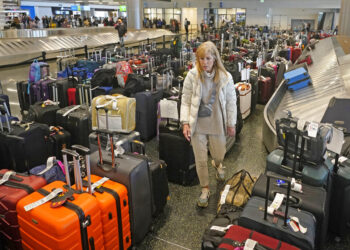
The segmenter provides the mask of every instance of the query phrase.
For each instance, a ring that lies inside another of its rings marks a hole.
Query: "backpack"
[[[129,63],[125,61],[121,61],[116,64],[116,77],[118,81],[118,85],[122,88],[125,88],[126,80],[127,82],[128,75],[132,73],[132,69]]]

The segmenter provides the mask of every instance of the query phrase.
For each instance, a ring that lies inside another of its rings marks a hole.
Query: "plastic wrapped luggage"
[[[125,186],[119,183],[112,181],[105,177],[100,177],[92,174],[90,180],[88,175],[83,181],[83,186],[88,187],[91,180],[92,188],[92,195],[96,198],[101,212],[102,228],[105,249],[129,249],[131,245],[130,218],[129,213],[129,201],[127,189]],[[73,145],[72,148],[76,150],[81,155],[84,157],[84,164],[90,163],[90,150],[80,145]]]
[[[44,178],[31,175],[23,174],[18,174],[12,171],[3,168],[0,172],[0,203],[2,204],[0,207],[0,214],[2,215],[2,219],[0,221],[0,238],[3,239],[4,248],[18,250],[22,249],[21,239],[20,235],[16,209],[17,202],[24,197],[47,184]]]
[[[56,122],[57,126],[60,126],[66,129],[71,135],[71,144],[77,144],[82,145],[88,147],[89,145],[89,135],[91,131],[91,116],[89,112],[89,108],[84,105],[75,105],[73,106],[69,106],[64,108],[57,111],[56,116]]]
[[[90,194],[83,191],[81,183],[80,168],[78,159],[79,154],[74,151],[65,149],[63,152],[65,156],[65,161],[66,183],[61,181],[56,181],[51,183],[22,199],[17,205],[18,220],[20,227],[20,232],[22,239],[23,248],[28,249],[103,249],[104,245],[101,220],[101,212],[96,198]],[[67,157],[67,153],[73,155],[77,190],[73,189],[70,185]],[[51,200],[46,201],[41,200],[51,194]],[[89,190],[92,190],[90,185]]]
[[[237,225],[232,225],[226,233],[217,249],[220,250],[234,250],[238,247],[249,246],[249,243],[254,245],[254,249],[260,249],[259,246],[263,249],[284,250],[296,250],[300,249],[289,244],[260,233]]]
[[[129,133],[135,129],[136,125],[135,112],[136,114],[136,102],[135,98],[129,98],[121,95],[115,96],[106,95],[104,96],[99,96],[93,99],[92,104],[92,128],[106,128],[108,123],[110,131],[123,132]],[[108,112],[108,121],[106,121],[106,115]]]
[[[114,156],[114,148],[113,143],[111,143],[109,152],[103,150],[100,145],[98,151],[91,154],[91,168],[92,174],[102,177],[107,177],[111,180],[122,184],[127,187],[129,199],[131,234],[132,245],[141,242],[150,229],[152,221],[152,201],[151,182],[149,172],[148,162],[146,160],[138,158],[131,154],[126,153],[117,157]],[[103,134],[110,133],[110,137],[112,138],[113,134],[105,130],[96,130],[98,134],[105,133]]]
[[[247,118],[250,114],[251,110],[251,104],[252,92],[252,88],[250,83],[244,83],[240,82],[242,83],[236,83],[235,86],[238,90],[239,91],[240,103],[240,109],[242,116],[243,119]]]
[[[254,230],[293,245],[302,249],[314,249],[315,245],[315,236],[316,222],[314,216],[310,213],[302,210],[289,207],[290,201],[291,180],[286,178],[281,179],[287,183],[288,183],[288,186],[286,194],[282,194],[286,197],[285,205],[282,204],[278,210],[273,207],[269,207],[272,202],[265,202],[268,200],[266,199],[254,196],[250,199],[243,210],[239,219],[238,220],[238,225],[250,229]],[[266,187],[266,193],[269,193],[270,177],[274,177],[273,173],[269,172],[267,174],[268,179]]]

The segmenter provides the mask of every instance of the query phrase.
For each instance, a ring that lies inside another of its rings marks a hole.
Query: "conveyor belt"
[[[0,65],[6,65],[21,62],[40,55],[44,51],[48,54],[57,52],[63,49],[81,48],[86,45],[90,48],[111,44],[118,42],[119,38],[116,30],[113,28],[79,28],[75,29],[57,30],[56,32],[43,30],[40,34],[39,30],[37,33],[43,36],[40,37],[30,36],[34,31],[28,31],[28,33],[17,31],[18,33],[10,33],[6,36],[2,33],[3,36],[8,37],[18,37],[16,38],[4,38],[0,39]],[[169,36],[174,35],[170,31],[159,29],[155,30],[147,30],[129,31],[125,39],[125,43],[135,42],[144,40],[148,38],[151,39],[161,37],[164,35]]]
[[[343,60],[349,56],[340,52],[342,49],[335,37],[325,39],[316,44],[316,48],[308,53],[312,56],[313,64],[309,66],[309,73],[312,79],[313,84],[297,91],[288,91],[284,83],[281,84],[265,107],[264,114],[265,123],[263,129],[263,140],[265,145],[269,151],[273,150],[276,146],[275,120],[283,116],[286,110],[291,111],[294,117],[304,120],[320,122],[331,98],[335,96],[339,98],[350,98],[350,86],[349,82],[350,78],[350,60]]]

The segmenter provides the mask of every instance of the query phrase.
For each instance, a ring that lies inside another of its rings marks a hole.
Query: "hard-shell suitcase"
[[[50,126],[52,126],[56,125],[56,113],[60,108],[57,104],[53,103],[50,103],[46,104],[46,102],[37,102],[29,107],[29,112],[27,118],[26,116],[26,120],[30,121],[34,121],[40,123],[46,124]]]
[[[24,174],[17,174],[14,172],[3,168],[0,172],[0,204],[1,202],[0,211],[1,218],[0,223],[0,238],[3,239],[3,243],[5,248],[17,250],[18,249],[22,249],[21,239],[20,235],[16,209],[16,205],[19,200],[31,193],[40,188],[46,184],[45,178]]]
[[[89,135],[91,131],[91,117],[88,106],[83,105],[78,105],[74,106],[69,106],[64,108],[57,111],[56,116],[56,122],[57,126],[60,126],[66,129],[71,135],[71,144],[77,144],[82,145],[88,147],[89,145]]]
[[[102,227],[105,249],[129,249],[131,245],[130,218],[129,215],[129,201],[127,189],[125,186],[119,183],[112,181],[105,177],[100,177],[95,175],[91,175],[90,180],[88,175],[83,181],[83,186],[89,186],[89,182],[91,180],[92,190],[92,194],[97,200],[101,213]],[[80,155],[84,156],[84,164],[90,163],[90,150],[80,145],[73,145],[72,148],[76,150]]]
[[[258,102],[259,87],[258,76],[256,72],[251,72],[250,80],[252,89],[251,100],[251,113],[253,113],[255,111],[256,105]]]
[[[329,215],[329,209],[331,194],[331,190],[326,191],[323,187],[316,187],[302,183],[302,192],[295,191],[291,190],[291,194],[290,205],[291,207],[312,213],[316,219],[316,230],[315,245],[317,249],[322,249],[323,245],[324,245],[327,238]],[[252,196],[257,196],[262,198],[266,198],[266,192],[267,176],[263,173],[258,179],[255,184],[252,192]],[[270,182],[269,195],[269,200],[273,200],[277,192],[278,193],[284,193],[286,188],[284,184],[279,183],[277,178],[271,178]],[[273,174],[279,178],[284,178],[277,174]]]
[[[21,234],[23,247],[26,249],[104,249],[104,243],[102,231],[101,215],[99,206],[95,197],[88,193],[83,192],[79,161],[78,160],[79,154],[74,151],[65,149],[63,152],[65,160],[66,183],[61,181],[56,181],[51,183],[22,199],[17,205],[18,220]],[[76,181],[76,189],[71,188],[70,183],[67,159],[67,154],[73,155]],[[46,197],[52,193],[53,199],[49,202],[42,202],[42,198]],[[64,191],[63,196],[58,195]],[[92,190],[90,185],[89,190]],[[65,200],[63,204],[60,203]]]
[[[131,234],[132,245],[141,242],[150,229],[152,221],[152,201],[151,184],[148,163],[146,160],[136,157],[132,154],[124,154],[116,158],[114,155],[114,146],[111,142],[110,149],[110,153],[104,150],[103,151],[99,145],[99,150],[93,153],[90,158],[91,160],[91,168],[92,174],[103,177],[107,177],[114,181],[122,184],[127,187],[129,199]],[[107,130],[96,130],[97,134],[104,133],[111,133]],[[110,136],[112,138],[113,134],[112,132]],[[111,161],[105,159],[112,159]]]
[[[31,84],[26,81],[21,81],[16,83],[17,89],[18,98],[20,106],[22,113],[24,110],[28,110],[30,105],[35,103],[33,89],[31,88]]]
[[[270,77],[266,77],[260,76],[258,79],[258,87],[259,91],[258,98],[258,103],[261,104],[266,104],[269,100],[272,95],[274,90],[274,86],[272,82]]]
[[[268,211],[268,207],[271,203],[266,199],[254,196],[247,203],[238,221],[238,225],[254,230],[293,245],[302,249],[314,249],[315,245],[315,236],[316,222],[314,216],[310,213],[302,210],[289,207],[291,180],[286,178],[281,179],[288,183],[285,205],[280,206],[281,210],[276,210],[272,209],[272,216]],[[267,175],[268,179],[266,187],[266,193],[269,193],[270,177],[274,177],[272,173],[268,172]],[[291,226],[292,222],[299,230],[295,231]],[[292,218],[294,217],[298,218],[299,222],[291,219],[287,221],[287,218]],[[307,229],[303,234],[300,230],[302,230],[301,226]],[[283,218],[278,218],[279,216]]]
[[[293,51],[292,57],[291,59],[292,63],[295,63],[298,59],[302,53],[302,52],[301,48],[294,48]]]
[[[70,132],[59,126],[51,126],[50,129],[50,135],[49,139],[52,145],[51,146],[51,154],[49,155],[56,156],[57,159],[62,160],[62,155],[61,151],[65,148],[69,148],[71,144],[71,136]]]
[[[294,90],[298,90],[307,86],[310,84],[311,84],[311,79],[307,71],[302,67],[294,70],[289,71],[285,73],[284,74],[284,78],[288,89]]]
[[[237,225],[232,225],[226,233],[217,249],[220,250],[233,250],[237,247],[247,246],[249,243],[248,239],[257,242],[254,248],[255,249],[260,249],[255,247],[262,246],[262,249],[281,250],[296,250],[300,249],[282,241],[260,233]]]
[[[53,88],[56,87],[57,89],[57,101],[59,102],[59,106],[62,108],[66,107],[67,106],[72,105],[74,104],[69,104],[68,99],[68,89],[73,87],[73,80],[69,78],[58,78],[54,84],[53,82]]]

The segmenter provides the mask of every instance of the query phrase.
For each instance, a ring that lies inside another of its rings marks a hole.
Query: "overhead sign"
[[[127,11],[126,7],[127,9],[126,5],[121,5],[120,7],[119,5],[119,10],[122,12],[126,12]]]
[[[72,11],[81,11],[81,6],[79,5],[72,5],[71,8]]]

